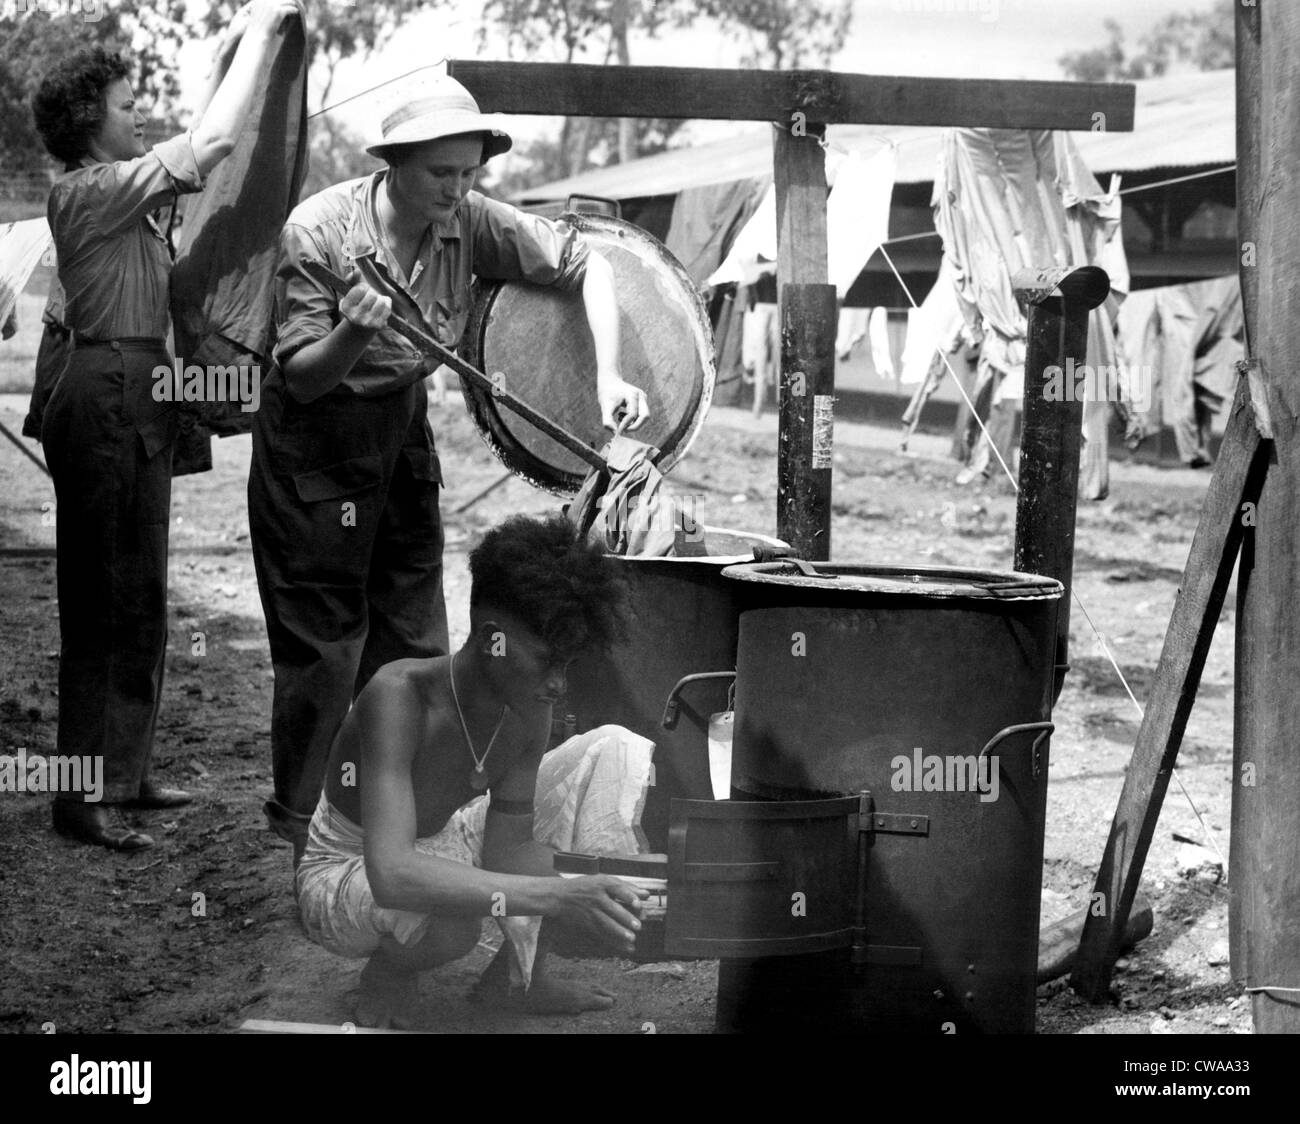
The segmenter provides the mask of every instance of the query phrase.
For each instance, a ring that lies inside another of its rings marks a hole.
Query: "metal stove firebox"
[[[721,1030],[921,1033],[1032,1032],[1056,619],[1063,586],[1053,580],[1025,574],[784,562],[729,568],[741,591],[731,801],[672,801],[662,950],[646,956],[721,958],[717,1018]]]

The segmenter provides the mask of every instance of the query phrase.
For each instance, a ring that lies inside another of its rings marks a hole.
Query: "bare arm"
[[[232,151],[244,120],[250,110],[259,72],[282,20],[301,9],[291,0],[254,0],[250,20],[224,78],[191,131],[191,139],[196,161],[201,172],[205,176]]]
[[[556,909],[551,880],[506,875],[416,851],[417,811],[411,776],[414,748],[423,740],[423,706],[415,688],[401,678],[381,671],[357,702],[359,727],[366,870],[376,902],[380,907],[456,915],[487,916],[492,912],[494,894],[504,894],[510,914],[548,914]]]
[[[566,879],[499,872],[425,854],[415,849],[417,814],[411,776],[414,747],[423,741],[425,707],[414,687],[400,677],[380,671],[356,703],[360,731],[365,865],[376,904],[382,907],[457,916],[489,916],[503,907],[507,915],[553,917],[628,950],[639,924],[622,903],[630,903],[645,894],[609,876]]]
[[[593,340],[597,365],[597,392],[604,426],[615,429],[622,413],[627,417],[626,429],[634,430],[640,427],[650,415],[645,393],[622,379],[619,363],[620,348],[619,311],[614,286],[613,270],[606,259],[591,249],[588,255],[582,293],[586,316]]]

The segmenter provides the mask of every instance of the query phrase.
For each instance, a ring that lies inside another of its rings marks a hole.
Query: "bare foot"
[[[605,1010],[613,1005],[615,996],[604,988],[550,977],[542,968],[542,954],[535,961],[531,984],[525,993],[521,985],[512,985],[509,976],[510,949],[508,943],[500,950],[473,989],[472,997],[475,1001],[511,1010],[534,1014],[575,1014],[590,1010]]]
[[[590,1010],[604,1010],[612,1007],[615,1000],[614,994],[599,986],[535,975],[522,1001],[522,1009],[533,1014],[575,1014]]]
[[[484,978],[475,987],[473,997],[476,1001],[513,1011],[539,1015],[576,1014],[590,1010],[605,1010],[612,1006],[615,998],[612,993],[598,986],[534,975],[531,985],[526,992],[518,985],[513,986]]]
[[[375,952],[362,970],[360,980],[360,992],[355,1008],[355,1022],[361,1026],[385,1029],[410,1029],[415,1026],[419,1002],[418,973],[399,970],[391,965],[381,952]]]

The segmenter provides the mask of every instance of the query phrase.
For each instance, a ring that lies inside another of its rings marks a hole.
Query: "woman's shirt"
[[[172,258],[164,232],[151,213],[172,202],[177,194],[199,192],[205,184],[195,158],[189,132],[160,143],[142,157],[109,163],[83,159],[82,166],[58,178],[51,191],[47,213],[56,248],[59,278],[65,293],[65,324],[82,337],[104,340],[122,337],[167,337],[170,323],[168,282]]]

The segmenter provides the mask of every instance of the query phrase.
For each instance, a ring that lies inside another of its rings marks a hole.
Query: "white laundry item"
[[[872,309],[866,308],[841,307],[837,323],[837,336],[835,346],[835,355],[842,360],[846,360],[856,345],[867,336]]]
[[[894,364],[889,332],[888,310],[879,306],[871,310],[868,329],[873,365],[879,377],[893,380],[897,377]]]
[[[6,325],[14,311],[19,294],[23,291],[44,254],[52,248],[52,238],[47,220],[43,217],[0,224],[0,327]]]
[[[901,382],[905,385],[918,385],[924,381],[937,352],[946,354],[953,350],[965,322],[955,288],[956,274],[951,260],[944,254],[934,285],[920,305],[908,311],[907,336],[901,361],[902,369]]]
[[[744,281],[748,275],[745,266],[751,266],[761,258],[773,263],[777,257],[776,205],[774,185],[769,185],[755,212],[737,235],[724,261],[706,280],[706,287]]]
[[[873,254],[888,237],[888,222],[896,169],[896,147],[887,144],[869,158],[850,151],[840,162],[827,204],[828,280],[836,286],[839,299],[843,298]]]
[[[841,300],[878,246],[888,238],[888,221],[896,168],[896,150],[891,144],[868,158],[852,152],[837,161],[835,179],[827,204],[828,275]],[[725,260],[706,280],[707,287],[742,281],[751,276],[754,262],[777,260],[777,221],[775,187],[770,184],[756,211],[738,234]]]

